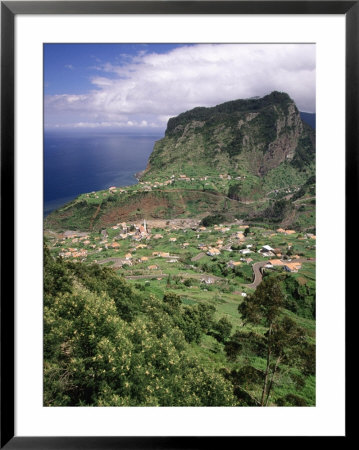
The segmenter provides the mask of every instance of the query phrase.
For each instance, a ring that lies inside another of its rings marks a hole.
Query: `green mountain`
[[[314,161],[314,133],[302,120],[297,107],[287,94],[274,92],[260,99],[238,100],[229,102],[210,108],[195,108],[169,120],[165,137],[156,143],[147,168],[144,174],[143,179],[163,173],[170,174],[179,171],[192,175],[203,169],[228,173],[249,174],[261,177],[284,162],[288,162],[295,168],[303,169]]]
[[[291,197],[299,194],[300,188],[315,176],[315,131],[303,121],[294,101],[285,93],[273,92],[265,97],[231,101],[211,108],[198,107],[170,119],[163,139],[156,142],[146,168],[139,176],[139,184],[125,188],[82,195],[76,199],[48,216],[45,222],[45,228],[90,230],[112,225],[120,221],[134,221],[144,217],[166,219],[182,217],[203,217],[209,214],[220,214],[229,220],[235,218],[294,226],[300,229],[313,228],[315,223],[313,202],[291,202]]]

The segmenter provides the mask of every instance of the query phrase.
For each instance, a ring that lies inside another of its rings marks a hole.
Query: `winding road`
[[[255,289],[260,283],[262,280],[262,274],[261,270],[267,263],[268,265],[268,261],[263,261],[255,263],[252,265],[252,269],[254,274],[254,279],[252,283],[247,285],[246,286],[246,287]]]
[[[254,279],[252,283],[250,284],[244,285],[248,288],[250,288],[255,289],[261,282],[263,277],[262,274],[261,270],[265,265],[269,263],[269,260],[265,260],[267,261],[263,261],[255,263],[252,266],[253,271],[254,275]],[[308,262],[313,262],[316,260],[314,259],[300,258],[298,259],[294,259],[290,262],[297,262],[301,263]]]
[[[244,286],[251,289],[256,289],[261,282],[263,277],[261,269],[267,264],[269,263],[269,260],[264,260],[253,264],[252,267],[254,278],[252,283],[243,285]],[[110,257],[96,262],[99,264],[103,264],[107,262],[115,262],[110,268],[117,269],[122,268],[122,264],[128,262],[123,258]],[[150,274],[146,274],[127,276],[124,278],[131,279],[138,279],[155,278],[159,276],[163,277],[167,277],[169,275],[161,272],[154,272]],[[194,274],[182,273],[181,275],[185,278],[200,278],[207,277],[211,278],[215,281],[219,281],[223,278],[210,274],[204,273],[198,274]],[[294,259],[290,262],[297,262],[301,263],[310,262],[315,262],[315,259],[300,258],[298,259]]]

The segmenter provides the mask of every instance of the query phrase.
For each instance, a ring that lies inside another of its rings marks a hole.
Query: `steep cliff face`
[[[302,122],[298,109],[294,103],[287,94],[274,92],[260,99],[238,100],[225,103],[212,108],[195,108],[169,120],[165,137],[156,143],[147,168],[143,176],[144,179],[161,171],[176,173],[177,170],[194,172],[196,168],[205,167],[222,171],[236,170],[243,171],[248,171],[252,174],[261,177],[285,161],[292,162],[303,139],[310,143],[309,153],[314,156],[314,139],[310,139],[311,129]]]

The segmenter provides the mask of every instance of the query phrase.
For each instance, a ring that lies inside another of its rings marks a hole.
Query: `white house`
[[[267,245],[264,245],[260,251],[263,252],[273,252],[274,250],[271,246]]]
[[[267,245],[265,245],[257,252],[260,253],[264,256],[274,256],[275,254],[274,250],[271,246]]]
[[[246,248],[247,249],[241,249],[240,252],[243,256],[244,255],[252,253],[252,252],[251,250]]]

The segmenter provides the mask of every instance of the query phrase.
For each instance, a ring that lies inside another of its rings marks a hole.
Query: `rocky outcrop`
[[[212,108],[195,108],[169,120],[165,137],[156,143],[144,176],[155,175],[160,171],[166,171],[175,173],[179,170],[184,171],[190,167],[217,169],[221,171],[227,171],[236,167],[242,167],[257,176],[262,176],[285,161],[292,161],[301,139],[305,138],[310,132],[303,124],[298,110],[292,99],[285,93],[274,92],[260,99],[238,100],[225,103]]]

